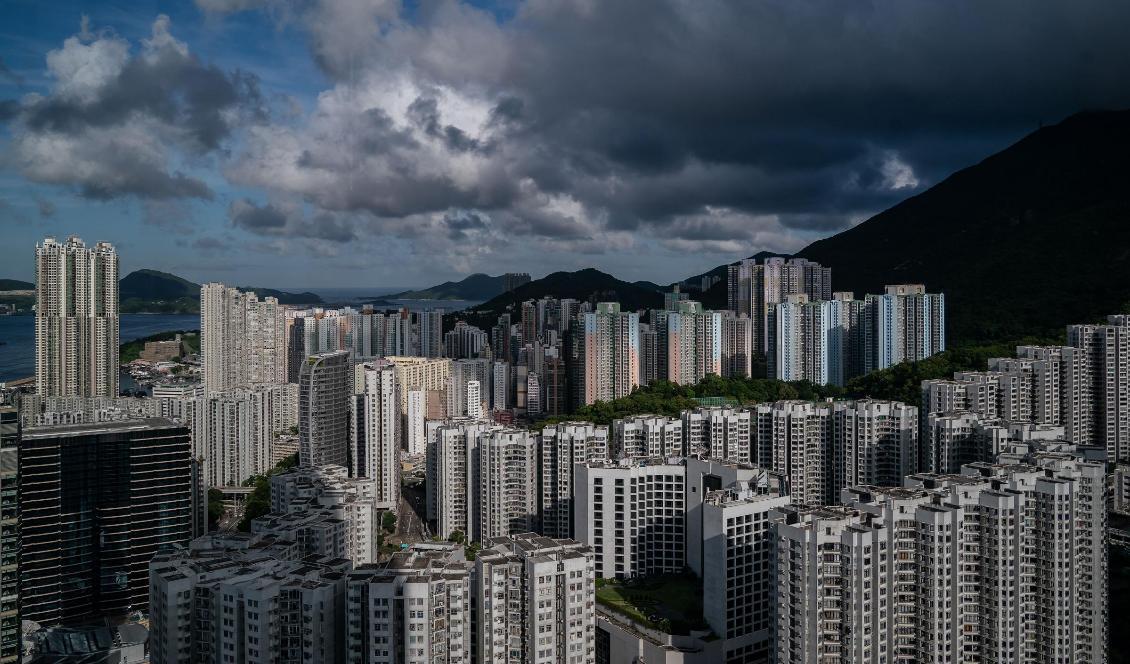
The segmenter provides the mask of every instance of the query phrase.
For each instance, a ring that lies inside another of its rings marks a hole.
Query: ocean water
[[[28,315],[0,316],[0,353],[0,382],[34,376],[34,316]],[[123,343],[166,331],[200,329],[199,315],[147,314],[121,314],[120,320],[119,340]],[[388,303],[396,307],[406,307],[413,311],[441,309],[447,312],[456,311],[482,303],[478,301],[448,300],[395,300]],[[358,301],[344,304],[359,306],[364,299],[363,293]]]
[[[35,371],[34,344],[34,316],[28,315],[0,316],[0,348],[0,382],[33,376]],[[147,314],[121,314],[119,324],[119,338],[122,343],[166,331],[199,329],[199,315]]]

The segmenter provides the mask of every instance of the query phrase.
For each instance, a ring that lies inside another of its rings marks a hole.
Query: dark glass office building
[[[0,664],[6,664],[19,661],[21,644],[19,603],[19,582],[18,569],[20,546],[20,530],[18,452],[20,429],[17,408],[0,407]]]
[[[119,616],[148,607],[148,565],[153,555],[176,545],[188,545],[193,535],[193,512],[200,499],[194,478],[188,429],[169,420],[156,418],[91,424],[28,428],[23,431],[19,452],[21,554],[20,587],[22,618],[46,625],[82,623],[105,616]]]

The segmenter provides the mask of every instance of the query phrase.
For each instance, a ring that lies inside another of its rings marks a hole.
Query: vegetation
[[[254,487],[253,491],[246,499],[244,506],[244,516],[237,526],[240,531],[250,532],[251,521],[270,512],[270,476],[290,470],[298,465],[298,457],[297,453],[285,458],[264,475],[255,475],[244,482],[244,486]]]
[[[626,311],[661,307],[663,302],[662,293],[652,287],[626,282],[593,268],[589,268],[571,272],[556,272],[499,295],[472,309],[445,317],[445,326],[453,324],[460,319],[487,331],[495,324],[499,315],[509,311],[516,317],[520,313],[520,303],[548,296],[560,298],[571,298],[583,301],[616,301]]]
[[[14,291],[35,290],[35,283],[12,279],[0,279],[0,291]]]
[[[947,332],[953,346],[1013,339],[1028,334],[1059,334],[1065,323],[1085,322],[1123,311],[1130,297],[1130,187],[1130,160],[1125,159],[1124,145],[1130,144],[1130,111],[1079,113],[1056,125],[1043,127],[1004,150],[844,232],[816,242],[798,253],[832,268],[834,289],[862,294],[878,292],[885,283],[924,283],[932,291],[946,294]]]
[[[393,534],[395,531],[397,520],[396,512],[388,511],[382,515],[382,528],[389,534]]]
[[[921,382],[928,379],[949,378],[957,371],[978,370],[987,370],[988,360],[993,357],[1013,357],[1017,345],[1033,345],[1062,344],[1065,340],[1037,337],[1027,337],[1015,342],[965,346],[949,350],[918,362],[907,362],[885,369],[873,372],[849,381],[844,392],[845,396],[897,400],[916,405],[921,401]]]
[[[448,300],[487,300],[502,294],[505,286],[505,276],[492,276],[481,273],[475,273],[457,282],[449,281],[421,290],[411,290],[393,294],[380,296],[386,299],[419,299]]]
[[[482,549],[481,543],[476,542],[470,542],[465,545],[464,550],[466,560],[471,561],[475,560]]]
[[[199,353],[200,339],[198,330],[179,330],[162,332],[121,344],[120,349],[120,364],[126,364],[139,358],[141,352],[144,348],[145,343],[151,341],[174,340],[177,334],[182,335],[182,340],[190,353]]]
[[[199,313],[200,285],[178,276],[157,270],[143,269],[132,272],[121,279],[119,283],[120,312],[125,313],[171,313],[186,314]],[[319,304],[323,301],[318,295],[309,292],[292,293],[266,288],[239,286],[241,290],[256,292],[261,297],[276,297],[281,304]]]
[[[597,579],[596,599],[600,604],[645,626],[671,634],[686,634],[691,631],[710,630],[703,619],[702,587],[701,582],[695,575],[688,572],[683,574],[657,576],[623,580],[607,579]]]
[[[224,513],[225,509],[223,502],[223,492],[215,488],[209,488],[207,493],[208,525],[208,530],[215,530]]]
[[[844,392],[835,386],[820,386],[806,381],[790,382],[761,378],[724,378],[716,376],[709,376],[693,386],[684,386],[666,381],[659,381],[637,389],[629,396],[608,402],[600,402],[580,408],[571,415],[548,419],[538,426],[573,420],[585,420],[604,425],[611,424],[615,419],[642,414],[653,414],[675,417],[682,411],[700,406],[698,399],[713,397],[721,397],[732,400],[740,404],[747,404],[785,399],[799,399],[810,400],[841,396]]]

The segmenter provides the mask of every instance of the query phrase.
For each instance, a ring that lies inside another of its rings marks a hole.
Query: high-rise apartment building
[[[284,313],[276,298],[267,297],[260,300],[256,294],[228,287],[220,283],[206,283],[201,288],[201,359],[204,387],[207,392],[222,391],[244,386],[265,383],[281,383],[287,380],[287,336]]]
[[[911,475],[902,488],[858,487],[845,492],[846,508],[784,507],[774,521],[777,546],[773,557],[775,661],[808,662],[834,657],[841,661],[936,662],[966,661],[1105,662],[1107,573],[1102,465],[1059,458],[1038,466],[977,464],[965,467],[962,475]]]
[[[770,349],[767,339],[767,313],[773,305],[785,301],[789,295],[804,294],[812,301],[831,299],[831,269],[804,259],[785,259],[771,256],[759,264],[755,259],[746,259],[728,267],[728,309],[739,314],[748,315],[752,320],[753,337],[752,342],[755,353],[766,354]]]
[[[721,376],[722,372],[722,313],[704,311],[698,302],[680,301],[668,312],[666,337],[667,349],[667,379],[674,383],[693,385],[709,375]]]
[[[756,460],[751,455],[753,450],[751,425],[752,421],[750,410],[725,407],[711,407],[685,411],[681,413],[682,430],[685,452],[688,456],[698,456],[737,463],[750,463]]]
[[[621,312],[619,303],[598,303],[596,311],[584,314],[583,352],[584,356],[584,404],[591,404],[597,401],[607,401],[626,396],[639,385],[639,322],[636,312]]]
[[[1109,460],[1113,462],[1130,462],[1130,315],[1112,315],[1104,325],[1070,325],[1067,329],[1068,345],[1081,350],[1085,364],[1084,375],[1090,379],[1092,436],[1107,447]]]
[[[101,396],[116,397],[118,393],[119,345],[118,257],[112,244],[100,242],[89,248],[76,236],[70,236],[64,244],[49,236],[36,247],[36,266],[35,357],[37,394],[44,396]]]
[[[315,467],[329,465],[349,466],[350,422],[350,405],[355,383],[348,351],[338,351],[312,355],[304,361],[300,374],[298,418],[299,436],[299,464],[304,467]]]
[[[6,664],[19,662],[22,648],[22,638],[20,608],[20,486],[19,463],[21,431],[17,408],[0,407],[0,663]]]
[[[478,394],[475,400],[476,407],[483,412],[489,410],[492,393],[491,389],[493,374],[492,362],[484,357],[474,359],[460,359],[451,361],[449,379],[447,387],[447,417],[482,417],[470,413],[471,401],[469,394],[471,381],[477,383]]]
[[[475,560],[472,602],[476,619],[474,651],[475,661],[511,664],[595,664],[595,579],[592,550],[576,541],[543,537],[529,532],[511,537],[492,540]]]
[[[769,377],[790,381],[805,380],[819,384],[844,385],[850,378],[862,374],[867,354],[867,341],[871,338],[864,329],[866,303],[852,299],[851,293],[835,293],[832,300],[811,301],[803,294],[785,296],[785,301],[770,306],[766,315],[768,347],[767,360]]]
[[[157,555],[148,566],[150,655],[153,664],[223,664],[233,662],[248,664],[332,664],[345,661],[345,577],[351,566],[349,560],[304,555],[299,543],[238,535],[213,535],[193,541],[191,547]]]
[[[346,613],[353,618],[348,621],[345,636],[346,663],[354,664],[472,664],[471,567],[463,559],[462,547],[446,544],[413,545],[406,550],[393,554],[386,564],[355,569],[346,575]]]
[[[350,477],[346,468],[339,466],[324,466],[319,468],[295,468],[270,476],[270,513],[251,522],[251,533],[296,541],[304,547],[307,555],[325,555],[348,558],[354,565],[376,563],[379,555],[381,516],[393,507],[380,498],[381,488],[378,479]]]
[[[905,474],[916,471],[918,459],[918,409],[895,401],[858,400],[817,403],[800,401],[782,401],[757,405],[751,410],[753,440],[750,445],[757,453],[755,463],[786,478],[793,503],[815,505],[835,504],[843,487],[866,481],[897,486]]]
[[[609,431],[607,426],[598,426],[588,422],[566,422],[543,427],[538,446],[538,473],[540,532],[549,537],[559,538],[574,537],[573,522],[574,469],[577,464],[593,461],[600,461],[609,459]]]
[[[866,296],[867,308],[867,327],[874,336],[871,347],[871,356],[865,368],[866,372],[885,368],[907,361],[918,361],[945,350],[945,309],[944,294],[928,294],[922,284],[887,285],[883,294]]]
[[[45,624],[74,624],[105,617],[123,617],[130,611],[146,609],[148,601],[148,565],[154,555],[173,546],[186,546],[193,537],[194,516],[203,499],[195,475],[188,429],[169,420],[151,419],[26,429],[19,444],[20,516],[20,605],[23,619]]]
[[[442,321],[444,313],[442,309],[419,311],[414,313],[416,332],[417,346],[416,350],[417,354],[423,357],[433,358],[444,357],[445,348],[442,327]]]
[[[768,661],[771,648],[771,614],[775,598],[770,567],[775,545],[770,518],[776,511],[788,505],[790,499],[777,488],[760,488],[754,483],[740,483],[706,493],[702,502],[702,537],[688,537],[688,547],[702,546],[703,616],[716,635],[725,640],[725,662]]]
[[[352,446],[352,476],[369,478],[375,481],[376,498],[379,505],[387,509],[396,509],[399,503],[400,491],[400,437],[401,416],[396,371],[391,365],[361,364],[355,368],[355,392],[350,401],[350,439]],[[423,420],[421,416],[419,438],[423,438]]]
[[[752,322],[747,314],[736,314],[732,312],[723,312],[721,322],[721,376],[729,378],[739,377],[744,378],[752,377],[752,366],[753,348],[752,343],[753,333]]]
[[[531,281],[531,276],[527,273],[505,273],[503,276],[503,280],[504,292],[509,292]]]
[[[252,476],[266,473],[272,466],[272,447],[277,435],[287,431],[298,424],[298,385],[284,384],[263,384],[208,393],[186,399],[184,420],[188,421],[192,432],[193,456],[202,461],[204,482],[210,487],[239,487]]]
[[[681,572],[686,564],[685,500],[686,488],[686,465],[683,460],[626,460],[619,462],[590,461],[575,467],[574,510],[575,537],[592,548],[595,558],[595,575],[601,578],[624,578]]]
[[[488,421],[457,418],[449,421],[428,423],[425,487],[427,491],[427,518],[436,523],[436,534],[445,539],[457,532],[462,533],[468,541],[481,541],[481,515],[478,504],[481,469],[479,457],[479,434],[501,429],[501,426]]]
[[[652,415],[639,415],[631,417],[613,420],[612,459],[631,459],[664,458],[684,455],[682,420]]]
[[[479,484],[470,503],[478,506],[480,529],[475,539],[479,541],[537,530],[538,504],[538,475],[537,435],[532,431],[513,429],[493,429],[479,433],[477,466],[479,473]]]
[[[468,324],[461,320],[456,322],[455,327],[444,334],[445,356],[454,359],[467,359],[479,357],[489,346],[489,337],[486,332],[477,327]]]

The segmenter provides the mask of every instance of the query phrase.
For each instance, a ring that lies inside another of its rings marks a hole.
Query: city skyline
[[[10,242],[0,249],[0,261],[18,269],[4,277],[27,278],[32,269],[14,248],[44,235],[74,231],[112,242],[127,256],[122,273],[146,266],[207,280],[328,287],[355,280],[393,287],[431,284],[474,272],[549,271],[592,265],[625,279],[667,282],[765,250],[789,253],[888,208],[1043,125],[1086,109],[1130,107],[1119,30],[1130,10],[1116,3],[1029,3],[1019,12],[1004,4],[950,14],[922,2],[850,6],[814,3],[809,16],[797,3],[610,6],[552,0],[533,2],[319,2],[198,0],[193,4],[134,3],[129,9],[95,3],[11,3],[5,14],[21,31],[0,48],[0,140],[9,156],[0,166],[0,222]],[[633,49],[621,48],[621,34],[633,34]]]

